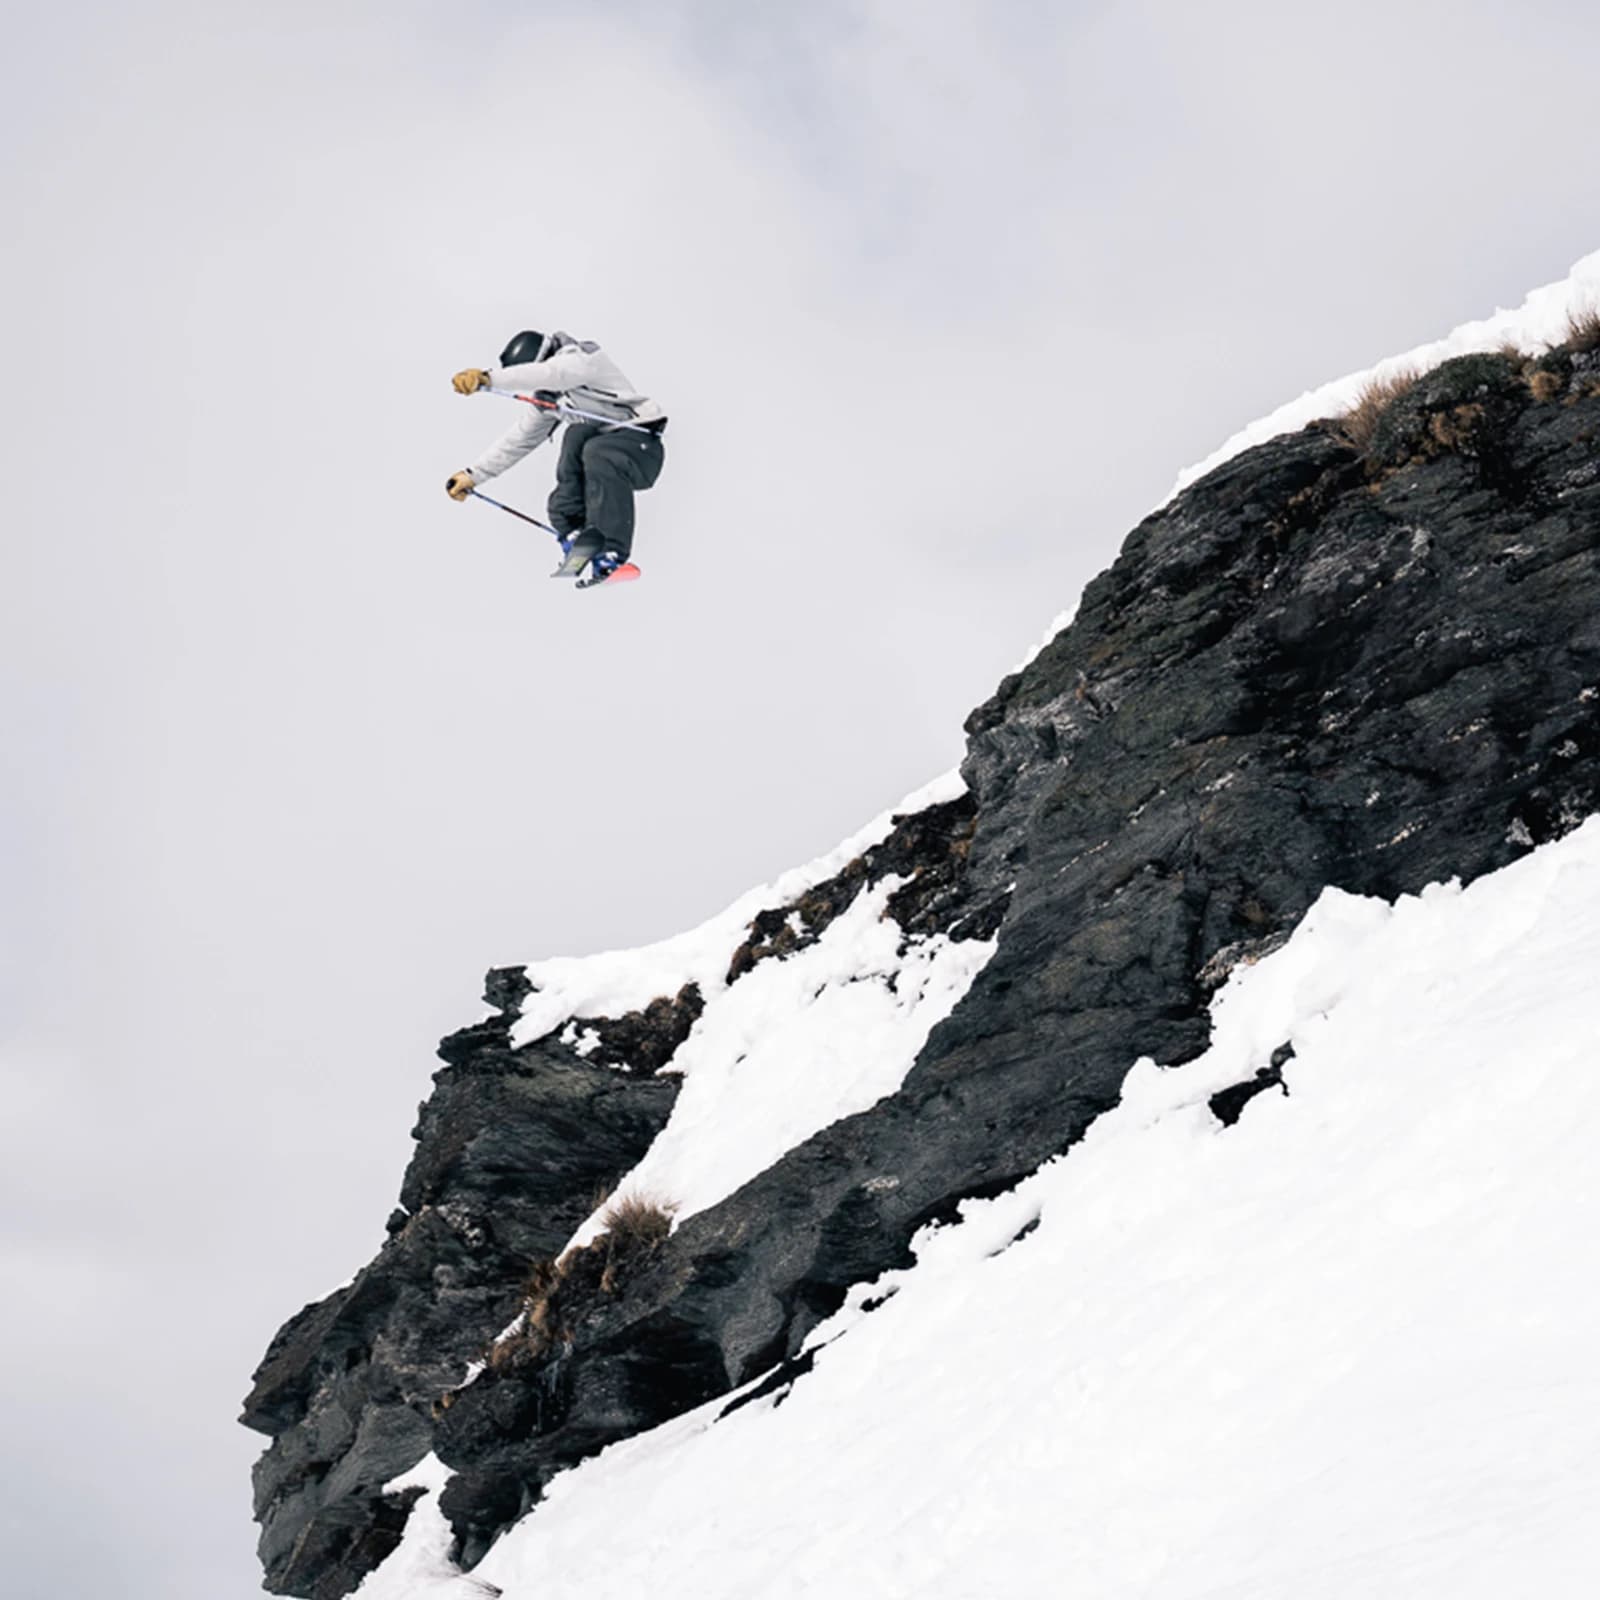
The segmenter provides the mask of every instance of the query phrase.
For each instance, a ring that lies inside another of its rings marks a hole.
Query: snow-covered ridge
[[[1566,278],[1531,291],[1517,309],[1497,309],[1491,316],[1462,324],[1445,336],[1318,386],[1239,429],[1206,457],[1180,471],[1169,493],[1153,510],[1159,511],[1195,482],[1248,449],[1322,419],[1338,416],[1350,408],[1369,384],[1407,371],[1424,372],[1455,356],[1492,351],[1511,343],[1532,353],[1565,338],[1570,314],[1600,309],[1600,254],[1599,250],[1577,261]],[[1039,640],[1013,670],[1023,671],[1075,617],[1077,602],[1054,617]]]
[[[546,1036],[573,1018],[618,1016],[643,1007],[656,997],[675,995],[686,983],[697,983],[707,1000],[724,988],[729,963],[757,912],[787,903],[835,874],[890,833],[893,819],[960,797],[966,790],[958,772],[953,769],[916,790],[828,852],[744,894],[701,926],[648,946],[574,957],[557,957],[529,963],[524,970],[535,991],[524,1000],[511,1042],[519,1046]]]
[[[831,924],[816,944],[784,958],[765,961],[733,985],[715,993],[671,1065],[685,1080],[667,1125],[639,1165],[618,1184],[618,1195],[669,1200],[680,1220],[719,1202],[823,1127],[870,1106],[899,1087],[934,1025],[948,1016],[995,950],[995,940],[953,941],[941,935],[911,941],[902,953],[902,931],[884,911],[898,880],[890,878],[860,893],[850,909]],[[572,1241],[586,1244],[604,1225],[597,1215]]]
[[[1465,889],[1442,884],[1391,905],[1327,890],[1281,951],[1235,973],[1213,1003],[1215,1040],[1205,1056],[1175,1071],[1144,1061],[1082,1143],[1002,1197],[964,1205],[961,1222],[918,1235],[915,1266],[863,1287],[810,1340],[818,1358],[781,1407],[769,1397],[718,1421],[723,1401],[609,1450],[552,1483],[546,1499],[466,1581],[447,1564],[448,1532],[429,1499],[414,1512],[401,1550],[359,1590],[364,1600],[463,1600],[488,1581],[512,1600],[628,1600],[642,1592],[722,1600],[805,1595],[1057,1595],[1062,1571],[1095,1600],[1347,1600],[1354,1594],[1452,1600],[1587,1594],[1596,1551],[1591,1509],[1600,1499],[1600,1302],[1593,1290],[1600,1207],[1592,1154],[1599,1136],[1600,819]],[[1209,1095],[1250,1075],[1287,1041],[1286,1092],[1259,1095],[1228,1130],[1207,1109]]]
[[[667,1125],[639,1165],[618,1183],[613,1199],[637,1197],[671,1206],[678,1222],[723,1199],[812,1135],[898,1089],[933,1027],[950,1014],[995,950],[995,940],[953,940],[942,935],[906,939],[886,908],[901,879],[890,876],[863,890],[815,943],[782,958],[765,960],[730,985],[728,967],[758,911],[786,904],[839,872],[890,833],[893,820],[960,797],[966,788],[953,771],[924,786],[824,855],[743,896],[700,927],[646,948],[532,963],[524,969],[533,988],[512,1031],[513,1044],[524,1044],[565,1027],[582,1051],[585,1017],[618,1016],[696,983],[706,1006],[668,1067],[685,1080]],[[568,1247],[589,1244],[605,1227],[603,1206],[575,1234]]]
[[[1323,384],[1239,430],[1203,460],[1180,473],[1168,499],[1231,458],[1274,437],[1348,410],[1369,383],[1411,370],[1425,371],[1452,357],[1498,349],[1508,343],[1533,351],[1564,339],[1569,314],[1600,308],[1600,254],[1599,250],[1579,260],[1565,279],[1533,290],[1516,309],[1498,309],[1492,316],[1462,324],[1444,337],[1386,359],[1369,368]]]

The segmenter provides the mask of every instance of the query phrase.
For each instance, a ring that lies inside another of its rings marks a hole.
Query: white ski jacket
[[[557,348],[545,360],[489,370],[489,387],[501,393],[555,395],[578,411],[619,423],[658,421],[666,416],[660,406],[636,390],[597,344],[556,333]],[[510,429],[467,469],[476,484],[500,475],[550,437],[563,419],[557,412],[527,405]]]

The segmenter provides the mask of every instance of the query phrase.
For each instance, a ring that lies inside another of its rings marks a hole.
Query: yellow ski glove
[[[458,394],[469,395],[481,388],[487,388],[490,382],[489,373],[480,369],[465,369],[453,375],[452,384]]]
[[[463,470],[452,474],[447,481],[446,491],[451,499],[462,503],[468,497],[474,486],[475,481],[468,470]]]

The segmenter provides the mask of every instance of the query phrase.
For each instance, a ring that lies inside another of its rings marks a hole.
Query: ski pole
[[[569,543],[557,530],[545,523],[529,515],[486,495],[476,488],[471,488],[469,494],[554,536],[565,550]]]

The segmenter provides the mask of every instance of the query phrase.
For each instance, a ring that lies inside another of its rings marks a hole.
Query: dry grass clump
[[[600,1219],[606,1228],[590,1248],[604,1251],[603,1266],[599,1281],[600,1292],[607,1294],[614,1292],[621,1274],[642,1257],[652,1253],[670,1235],[676,1205],[648,1195],[628,1194],[611,1201]]]
[[[1466,450],[1472,447],[1484,422],[1485,408],[1478,404],[1465,404],[1444,412],[1434,414],[1429,420],[1429,434],[1435,445],[1444,450]]]
[[[1391,405],[1411,390],[1421,378],[1422,373],[1413,368],[1403,368],[1383,377],[1371,379],[1362,389],[1353,404],[1339,419],[1342,429],[1353,445],[1363,450],[1371,443],[1381,418]]]
[[[1586,353],[1600,348],[1600,306],[1592,305],[1570,311],[1567,318],[1566,336],[1559,348],[1574,353]]]
[[[1546,403],[1556,398],[1564,388],[1564,380],[1560,372],[1547,368],[1540,368],[1533,371],[1527,379],[1529,390],[1534,400],[1541,403]]]
[[[498,1372],[518,1366],[572,1340],[574,1326],[599,1297],[614,1294],[628,1271],[650,1257],[670,1233],[677,1204],[650,1195],[626,1194],[609,1202],[600,1217],[604,1230],[587,1245],[568,1251],[557,1260],[535,1262],[526,1281],[524,1309],[510,1332],[492,1344],[483,1357],[490,1370]]]
[[[659,1243],[670,1234],[676,1205],[648,1195],[626,1194],[612,1201],[601,1216],[606,1231],[605,1236],[623,1246],[641,1243]]]

